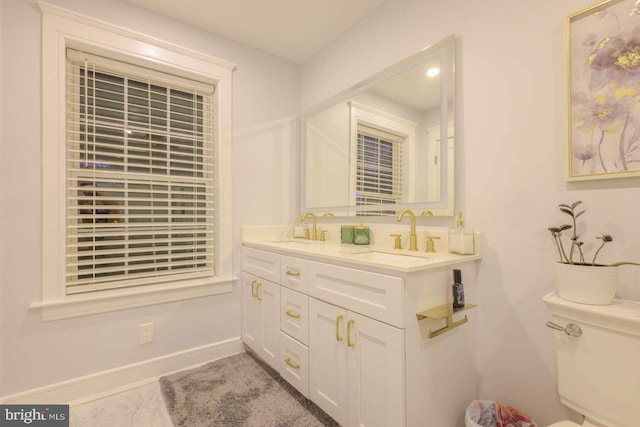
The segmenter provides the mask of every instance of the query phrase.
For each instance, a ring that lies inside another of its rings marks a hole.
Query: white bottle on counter
[[[449,229],[449,252],[451,253],[463,255],[471,255],[475,253],[474,238],[474,228],[469,228],[464,226],[464,220],[462,216],[462,212],[458,212],[458,217],[456,221],[456,226]]]

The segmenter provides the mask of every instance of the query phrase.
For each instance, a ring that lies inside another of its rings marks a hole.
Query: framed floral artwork
[[[577,180],[640,176],[640,0],[609,0],[568,17],[567,24],[569,99],[569,180]]]

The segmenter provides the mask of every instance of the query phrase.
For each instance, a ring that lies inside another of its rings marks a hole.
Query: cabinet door
[[[278,369],[278,360],[280,336],[280,286],[274,283],[264,280],[259,280],[257,284],[256,297],[260,302],[261,306],[261,320],[260,331],[262,338],[259,354],[273,369]]]
[[[346,425],[348,413],[347,406],[347,362],[346,329],[347,313],[344,309],[325,303],[314,298],[309,298],[309,398],[338,422],[342,425]]]
[[[277,370],[278,364],[279,335],[280,327],[280,286],[276,284],[247,273],[242,273],[243,341],[270,365]]]
[[[244,343],[257,353],[259,353],[259,349],[261,345],[261,334],[260,330],[261,316],[261,303],[255,296],[256,283],[259,279],[255,276],[243,272],[241,281],[242,285],[241,293],[242,303],[242,336]]]
[[[348,315],[346,340],[348,349],[348,388],[349,426],[403,426],[405,423],[404,338],[403,330],[349,311]]]

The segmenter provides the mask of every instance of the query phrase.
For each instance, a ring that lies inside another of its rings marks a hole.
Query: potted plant
[[[618,266],[626,264],[640,265],[632,262],[620,262],[609,264],[597,263],[597,258],[605,244],[614,240],[610,234],[603,234],[595,238],[602,241],[590,259],[585,255],[582,241],[577,230],[577,219],[587,211],[583,210],[577,211],[582,201],[577,201],[570,205],[564,204],[559,205],[560,211],[570,216],[572,223],[548,228],[552,235],[561,260],[554,263],[554,278],[559,297],[573,302],[598,305],[610,304],[614,299],[618,281]],[[568,238],[570,244],[565,246],[563,234],[568,231],[573,231]]]

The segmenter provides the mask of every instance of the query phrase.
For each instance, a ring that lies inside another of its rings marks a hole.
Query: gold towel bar
[[[445,332],[460,326],[468,321],[466,314],[464,318],[454,322],[453,319],[453,315],[460,312],[468,310],[477,306],[477,304],[465,304],[464,307],[454,311],[450,303],[430,309],[416,314],[417,319],[420,320],[428,318],[441,320],[442,319],[446,320],[445,326],[434,331],[430,330],[428,336],[429,338],[433,338]]]

